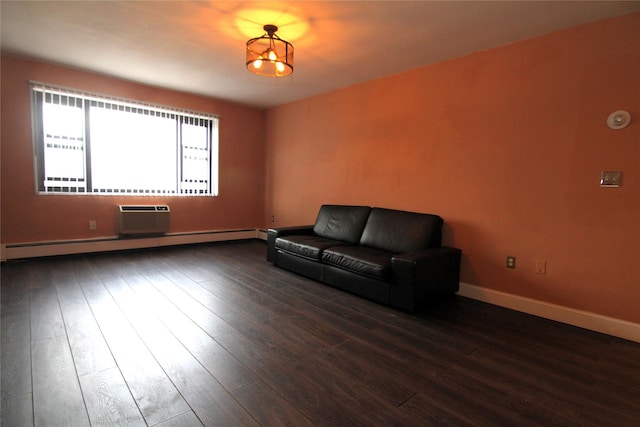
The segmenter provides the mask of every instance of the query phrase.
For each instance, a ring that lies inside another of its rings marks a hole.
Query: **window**
[[[84,93],[72,90],[32,83],[32,101],[37,188],[40,193],[139,195],[170,195],[217,196],[218,164],[218,118],[212,115]]]

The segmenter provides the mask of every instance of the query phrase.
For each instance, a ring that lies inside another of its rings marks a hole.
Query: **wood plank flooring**
[[[385,426],[640,426],[640,344],[530,316],[460,297],[439,302],[415,316],[384,307],[274,267],[265,261],[265,243],[257,240],[149,250],[14,261],[1,265],[1,362],[2,426],[27,426]]]

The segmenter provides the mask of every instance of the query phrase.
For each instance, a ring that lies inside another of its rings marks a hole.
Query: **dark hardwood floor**
[[[543,425],[576,426],[640,426],[640,345],[460,297],[439,302],[418,315],[408,315],[362,299],[274,267],[265,260],[265,244],[259,240],[140,251],[76,256],[9,262],[2,265],[1,356],[2,426],[101,426],[105,425],[210,426],[428,426],[432,425],[509,426]]]

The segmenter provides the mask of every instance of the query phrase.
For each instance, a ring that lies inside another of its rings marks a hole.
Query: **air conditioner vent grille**
[[[118,205],[118,217],[119,233],[122,235],[154,235],[167,233],[169,230],[170,208],[166,205]]]

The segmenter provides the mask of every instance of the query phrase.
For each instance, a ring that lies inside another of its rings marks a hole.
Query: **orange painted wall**
[[[441,214],[445,220],[444,243],[463,249],[462,282],[633,322],[640,323],[640,12],[573,28],[329,93],[266,111],[266,223],[274,214],[276,226],[312,223],[321,203],[361,204]],[[629,110],[635,119],[625,130],[609,130],[604,120],[617,109]],[[622,188],[599,188],[601,170],[623,170]],[[535,274],[535,260],[547,260],[547,274]],[[505,269],[505,256],[517,256],[517,269]]]
[[[263,111],[213,99],[145,86],[104,76],[5,55],[2,55],[1,70],[2,97],[1,102],[2,121],[1,126],[1,238],[3,244],[116,236],[116,204],[168,204],[171,208],[171,232],[222,230],[260,227],[263,217],[263,198],[264,152],[263,137],[264,115]],[[217,114],[221,115],[219,156],[220,160],[219,197],[141,197],[36,195],[35,190],[32,140],[30,117],[30,97],[29,80],[33,80],[131,99]],[[97,220],[97,230],[89,231],[88,220]]]

